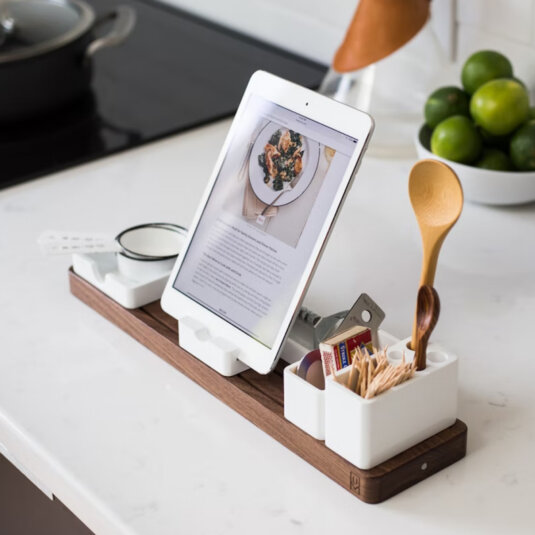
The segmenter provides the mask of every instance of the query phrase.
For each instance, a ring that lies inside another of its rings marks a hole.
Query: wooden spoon
[[[448,233],[460,216],[463,205],[463,193],[461,185],[457,176],[451,168],[438,160],[425,159],[416,163],[411,170],[409,180],[409,195],[421,232],[423,247],[423,257],[421,277],[419,286],[429,285],[433,286],[439,253],[443,242]],[[415,349],[417,324],[415,317],[410,348]]]
[[[437,323],[440,311],[440,302],[438,294],[432,286],[425,285],[420,287],[418,293],[417,302],[416,323],[417,327],[416,332],[416,343],[414,360],[417,370],[424,370],[426,367],[426,353],[428,341],[433,330]]]

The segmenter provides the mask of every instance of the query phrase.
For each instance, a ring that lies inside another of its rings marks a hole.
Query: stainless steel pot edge
[[[134,9],[128,6],[117,6],[108,18],[115,18],[114,27],[104,36],[96,39],[90,43],[86,50],[85,54],[86,58],[90,58],[97,52],[103,48],[115,46],[124,41],[132,31],[136,22],[136,13]]]
[[[78,0],[45,0],[53,4],[68,7],[74,7],[80,15],[80,21],[69,31],[55,39],[28,48],[5,56],[2,55],[0,50],[0,65],[35,57],[60,48],[75,40],[86,32],[95,23],[95,13],[91,6]]]

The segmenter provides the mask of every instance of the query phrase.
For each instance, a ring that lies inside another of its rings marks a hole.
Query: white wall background
[[[342,39],[359,0],[163,0],[259,38],[325,63],[329,63]],[[484,48],[498,49],[509,56],[515,68],[515,73],[531,87],[535,87],[535,0],[432,0],[432,22],[443,43],[447,43],[451,35],[458,62],[462,62],[473,51]]]
[[[513,64],[515,74],[525,82],[531,89],[535,88],[535,0],[457,0],[457,56],[461,62],[473,51],[483,48],[488,48],[500,51],[509,57]]]
[[[328,64],[341,41],[359,0],[202,0],[162,0],[168,3],[178,6],[263,40],[293,51],[310,58]]]

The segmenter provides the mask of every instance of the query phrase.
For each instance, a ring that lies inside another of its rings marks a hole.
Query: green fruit
[[[531,119],[535,119],[535,107],[533,106],[531,106],[529,110],[529,118]]]
[[[517,82],[521,85],[526,89],[527,89],[527,87],[525,83],[521,80],[518,78],[514,76],[513,75],[510,79]]]
[[[513,165],[508,155],[504,152],[498,149],[492,148],[484,148],[481,157],[476,161],[475,166],[480,168],[492,170],[509,171],[513,169]]]
[[[506,135],[514,130],[528,118],[529,110],[529,98],[527,92],[518,82],[508,79],[497,79],[484,84],[475,92],[470,101],[470,112],[475,122],[490,133],[497,136]]]
[[[471,95],[482,85],[491,80],[499,78],[511,78],[513,75],[513,70],[510,61],[503,55],[498,52],[489,50],[484,50],[472,54],[466,61],[462,69],[461,77],[463,88]]]
[[[535,170],[535,119],[529,121],[518,130],[512,137],[510,145],[510,156],[516,168],[523,171],[531,171]]]
[[[437,89],[430,95],[425,104],[424,111],[425,121],[431,128],[435,128],[440,122],[449,117],[455,115],[462,115],[469,116],[469,96],[459,88],[452,86],[448,86]]]
[[[470,119],[462,115],[458,115],[447,118],[438,125],[433,132],[431,139],[431,149],[433,153],[443,158],[453,161],[463,163],[471,163],[477,159],[482,149],[482,141],[477,129]]]
[[[431,138],[433,131],[433,129],[426,124],[424,124],[420,130],[419,137],[420,143],[428,150],[430,150],[431,142]]]
[[[507,152],[509,151],[509,146],[512,135],[508,134],[502,136],[498,136],[491,134],[483,128],[479,128],[479,131],[485,146],[502,149],[500,150]]]

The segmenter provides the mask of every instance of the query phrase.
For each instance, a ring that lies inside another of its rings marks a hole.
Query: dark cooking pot
[[[73,102],[89,91],[91,79],[91,58],[100,49],[118,44],[129,35],[135,25],[135,10],[126,6],[118,6],[109,14],[97,20],[93,8],[81,0],[0,0],[0,123],[11,123],[52,112]],[[95,37],[94,29],[113,18],[113,25],[108,33],[102,37]]]

